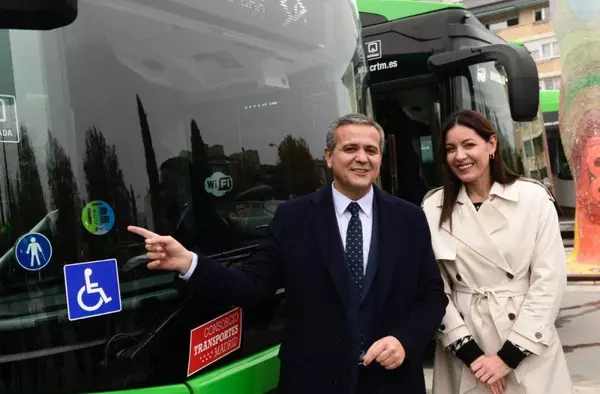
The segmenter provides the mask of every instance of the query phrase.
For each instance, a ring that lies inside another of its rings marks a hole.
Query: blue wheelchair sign
[[[113,313],[120,312],[122,308],[118,275],[118,268],[116,259],[103,260],[72,264],[64,266],[64,270],[68,315],[70,321],[88,318]]]
[[[15,249],[15,256],[17,261],[20,266],[29,271],[37,271],[45,267],[49,262],[52,256],[52,247],[50,241],[43,234],[33,232],[24,235],[18,240]]]

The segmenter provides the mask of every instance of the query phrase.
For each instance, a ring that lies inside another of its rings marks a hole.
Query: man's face
[[[337,133],[336,144],[333,150],[325,149],[325,153],[328,167],[332,169],[337,190],[350,197],[360,198],[369,190],[379,173],[382,155],[380,148],[381,144],[380,132],[374,127],[366,125],[345,125],[338,128]]]

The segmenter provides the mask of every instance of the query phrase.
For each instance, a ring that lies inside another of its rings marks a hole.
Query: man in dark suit
[[[373,185],[379,173],[383,146],[383,131],[377,123],[364,115],[351,114],[340,118],[332,123],[327,135],[326,161],[334,176],[334,184],[315,193],[288,201],[278,207],[266,237],[252,257],[239,268],[228,268],[186,249],[170,236],[161,236],[137,227],[129,227],[130,231],[145,237],[149,268],[176,271],[197,291],[233,305],[249,306],[274,295],[279,288],[285,287],[287,303],[284,338],[279,355],[281,362],[279,392],[284,394],[301,393],[347,394],[426,393],[422,361],[427,346],[440,326],[448,300],[443,289],[443,283],[432,250],[428,225],[420,208],[388,194]]]

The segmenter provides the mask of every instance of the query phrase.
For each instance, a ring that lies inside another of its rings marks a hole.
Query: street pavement
[[[570,284],[565,294],[556,324],[570,370],[573,381],[578,387],[582,393],[600,393],[600,282],[583,283],[579,284]],[[585,388],[590,389],[585,392]]]
[[[588,394],[600,394],[600,281],[596,282],[569,283],[562,304],[556,324],[575,387],[575,393]],[[428,391],[431,394],[431,382],[433,372],[431,368],[425,368],[425,374]]]

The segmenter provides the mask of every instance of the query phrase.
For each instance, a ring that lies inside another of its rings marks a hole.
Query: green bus
[[[490,31],[460,4],[437,2],[381,0],[358,0],[370,74],[368,82],[374,117],[382,124],[387,133],[387,148],[382,180],[384,187],[392,193],[418,204],[427,191],[440,185],[438,167],[441,159],[435,149],[441,123],[452,112],[459,109],[474,109],[484,114],[493,124],[503,143],[502,156],[512,168],[521,174],[538,179],[552,190],[552,177],[549,170],[545,132],[539,107],[539,89],[537,71],[534,60],[522,44],[507,42]]]
[[[126,225],[138,224],[172,236],[231,267],[244,261],[264,234],[278,204],[293,196],[314,192],[330,181],[323,156],[326,130],[333,119],[349,112],[365,112],[365,65],[357,6],[353,0],[159,0],[20,0],[0,3],[0,119],[2,135],[0,170],[0,394],[46,394],[133,391],[137,394],[176,393],[265,393],[275,388],[278,380],[278,345],[282,339],[286,302],[283,288],[269,302],[241,311],[185,292],[175,274],[148,271],[143,240],[126,232]],[[229,320],[213,320],[233,310]]]
[[[0,68],[0,138],[0,347],[0,394],[55,394],[129,391],[134,394],[187,393],[275,393],[278,377],[278,346],[284,335],[285,289],[281,289],[266,303],[242,310],[187,292],[176,275],[147,270],[143,241],[125,230],[134,223],[173,237],[231,267],[244,262],[264,235],[278,203],[328,186],[332,179],[323,157],[324,136],[331,119],[351,111],[374,115],[386,128],[387,144],[380,184],[388,192],[418,203],[426,190],[437,185],[435,144],[441,120],[455,108],[474,108],[486,113],[507,140],[505,158],[517,167],[523,139],[509,138],[538,128],[538,80],[533,61],[527,52],[504,42],[485,29],[467,10],[453,4],[382,0],[172,0],[19,0],[0,4]]]

